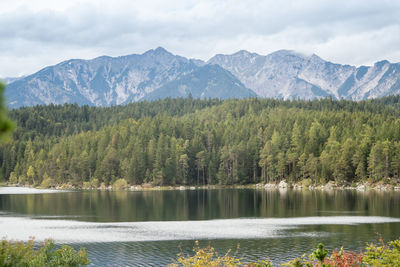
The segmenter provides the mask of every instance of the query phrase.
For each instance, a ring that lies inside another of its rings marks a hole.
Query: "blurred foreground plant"
[[[338,251],[334,251],[328,258],[328,250],[325,249],[323,244],[319,244],[317,249],[307,256],[305,254],[288,262],[280,264],[283,266],[294,267],[339,267],[384,266],[400,266],[400,239],[385,244],[381,238],[381,245],[372,244],[368,244],[364,252],[357,253],[353,251],[347,251],[342,248]],[[230,249],[224,256],[219,256],[211,246],[204,248],[200,248],[197,240],[194,249],[195,255],[191,256],[185,256],[183,252],[179,253],[176,262],[167,266],[171,267],[186,266],[242,266],[265,267],[273,266],[271,261],[267,260],[259,261],[255,263],[244,263],[239,259],[234,256],[229,255],[231,251]]]
[[[7,139],[14,128],[14,123],[7,118],[7,110],[3,94],[6,86],[5,85],[1,80],[0,82],[0,140],[3,139]]]
[[[199,242],[195,240],[195,245],[193,249],[196,255],[185,257],[183,252],[178,253],[177,263],[170,264],[169,267],[174,267],[183,266],[187,267],[192,266],[208,266],[212,267],[233,266],[231,267],[240,266],[263,267],[272,267],[272,263],[267,260],[261,260],[255,263],[251,263],[247,264],[241,262],[240,259],[230,255],[231,251],[232,250],[228,250],[224,256],[218,256],[218,254],[213,247],[209,246],[205,248],[199,248]]]
[[[86,250],[83,248],[76,252],[72,247],[64,245],[60,249],[55,249],[55,243],[51,240],[46,240],[39,248],[35,248],[34,239],[30,239],[28,242],[16,241],[10,241],[3,238],[0,244],[0,266],[8,267],[9,266],[22,266],[37,267],[42,266],[55,267],[59,266],[64,267],[75,267],[88,265],[90,262],[87,258]]]
[[[282,264],[283,266],[298,267],[345,267],[350,266],[354,267],[369,266],[378,266],[382,267],[387,266],[400,266],[400,239],[388,243],[390,244],[385,244],[381,237],[380,241],[381,245],[379,246],[375,244],[368,244],[364,252],[355,253],[354,251],[345,251],[342,246],[341,251],[333,251],[329,258],[326,257],[328,252],[321,243],[318,248],[318,249],[309,255],[307,260],[305,254],[301,257]]]
[[[363,262],[369,265],[374,266],[400,266],[400,239],[389,242],[389,244],[385,244],[381,237],[381,246],[377,246],[376,244],[367,244],[366,251],[363,260]]]

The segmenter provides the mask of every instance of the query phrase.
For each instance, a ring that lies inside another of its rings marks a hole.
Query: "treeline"
[[[1,178],[5,180],[39,185],[45,180],[60,184],[69,183],[78,185],[93,180],[110,184],[122,177],[132,184],[151,183],[155,185],[196,184],[241,184],[278,181],[282,179],[295,182],[306,178],[317,184],[333,180],[339,183],[367,180],[379,181],[388,178],[398,178],[400,170],[400,118],[399,97],[388,97],[378,100],[356,102],[328,99],[309,101],[288,101],[267,99],[221,100],[171,99],[152,102],[143,102],[120,106],[105,108],[71,105],[49,105],[13,110],[8,114],[17,124],[13,142],[0,145]]]

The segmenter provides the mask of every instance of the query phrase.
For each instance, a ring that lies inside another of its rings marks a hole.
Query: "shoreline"
[[[111,185],[110,186],[88,187],[78,186],[70,184],[66,184],[45,188],[40,186],[13,184],[7,184],[9,183],[0,184],[0,188],[3,187],[27,189],[28,188],[38,190],[48,190],[60,192],[67,190],[77,190],[88,191],[92,190],[105,191],[170,191],[175,190],[179,191],[192,190],[207,190],[230,189],[242,189],[265,190],[290,190],[301,191],[305,190],[312,191],[316,190],[321,191],[346,190],[365,191],[400,191],[400,184],[396,184],[372,183],[364,182],[366,183],[358,183],[354,185],[337,185],[330,182],[326,184],[314,185],[304,185],[302,182],[294,184],[287,183],[284,181],[277,183],[263,183],[240,185],[208,185],[194,186],[196,185],[155,186],[150,184],[132,185],[121,188],[116,188]]]

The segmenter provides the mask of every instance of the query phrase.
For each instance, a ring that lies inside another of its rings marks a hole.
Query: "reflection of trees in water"
[[[117,192],[103,191],[90,191],[47,194],[21,195],[0,195],[0,208],[4,211],[10,211],[22,214],[39,215],[51,215],[82,216],[83,220],[104,221],[130,221],[193,220],[246,217],[295,217],[337,215],[356,215],[400,217],[400,211],[397,206],[400,201],[400,193],[391,191],[382,192],[374,191],[362,192],[346,190],[335,190],[327,192],[321,191],[294,191],[289,189],[284,192],[279,190],[260,190],[226,189],[224,190],[196,190],[174,191],[151,191],[139,192],[121,191]]]

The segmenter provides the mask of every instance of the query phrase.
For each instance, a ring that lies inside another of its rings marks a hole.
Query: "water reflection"
[[[69,192],[54,194],[11,195],[0,195],[0,210],[20,214],[34,215],[73,216],[85,221],[113,222],[136,221],[161,221],[217,219],[249,217],[296,217],[328,215],[352,214],[356,215],[400,217],[400,210],[398,206],[400,202],[400,192],[382,192],[332,191],[328,193],[319,191],[297,191],[287,190],[283,191],[239,190],[220,190],[179,191],[115,192],[103,191]]]
[[[94,191],[67,192],[52,194],[0,194],[1,236],[8,235],[21,240],[33,234],[44,238],[51,237],[70,242],[75,246],[85,246],[94,266],[138,266],[161,265],[171,262],[178,252],[180,243],[185,251],[190,252],[195,239],[201,239],[201,245],[205,247],[210,242],[221,254],[240,243],[241,247],[239,251],[246,261],[268,256],[277,262],[309,252],[321,241],[330,248],[339,248],[343,245],[347,248],[359,250],[368,242],[376,241],[381,234],[387,241],[400,237],[400,223],[389,220],[400,218],[400,192],[358,191],[342,190],[325,192],[317,191],[269,190],[225,189],[225,190],[121,192]],[[210,225],[202,220],[228,219],[226,223]],[[234,218],[263,218],[267,220],[250,219],[248,224],[244,225]],[[377,221],[373,216],[390,217],[388,221]],[[343,224],[334,224],[338,220]]]

